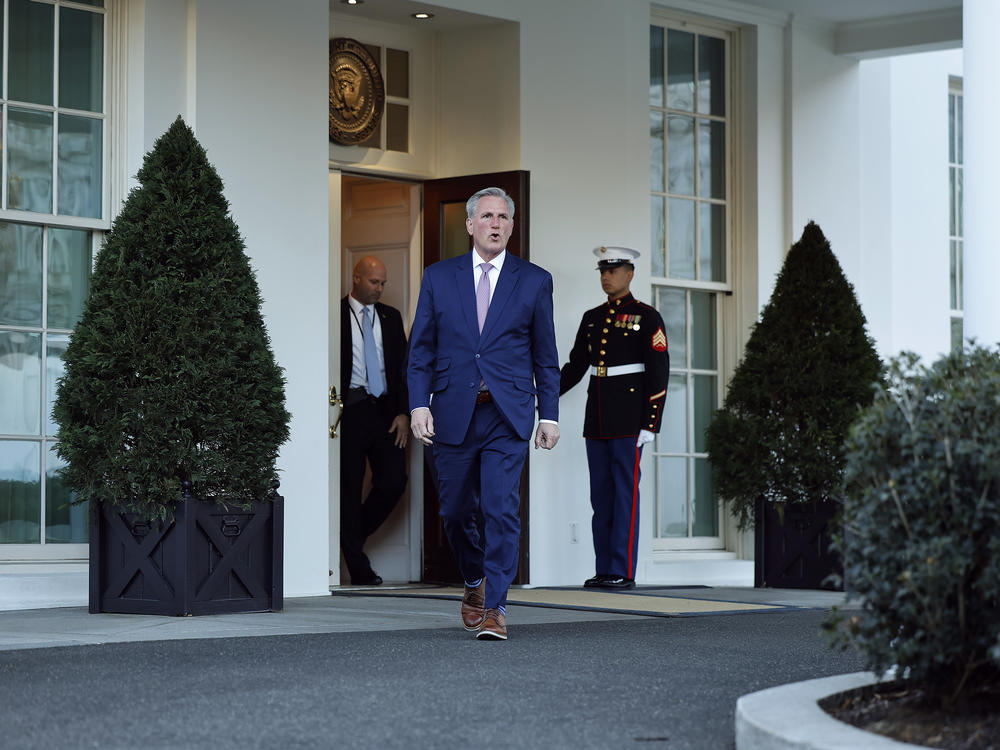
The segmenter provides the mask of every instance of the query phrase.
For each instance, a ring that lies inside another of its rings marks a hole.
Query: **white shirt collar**
[[[481,264],[485,262],[489,262],[495,270],[500,271],[506,256],[506,249],[502,250],[492,261],[484,261],[475,248],[473,248],[472,253],[473,266],[478,269]]]
[[[350,306],[355,313],[359,314],[363,314],[363,311],[366,306],[361,303],[351,294],[348,294],[348,301]],[[372,311],[373,320],[375,315],[374,303],[367,307],[370,307]]]

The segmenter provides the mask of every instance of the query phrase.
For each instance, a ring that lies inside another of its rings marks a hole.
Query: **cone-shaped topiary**
[[[274,358],[260,312],[261,297],[238,230],[222,192],[223,184],[191,130],[179,116],[146,156],[138,177],[140,185],[131,192],[96,258],[90,295],[65,355],[65,372],[60,380],[53,414],[60,427],[58,453],[67,463],[62,476],[81,501],[105,502],[151,519],[165,518],[182,497],[182,482],[190,481],[193,495],[201,500],[243,505],[270,497],[279,447],[288,437],[289,416],[284,403],[284,377]]]
[[[744,357],[730,383],[723,408],[715,413],[707,432],[707,446],[718,495],[729,501],[742,529],[752,525],[756,499],[779,503],[815,502],[837,498],[844,464],[842,444],[861,407],[870,404],[881,365],[853,291],[819,226],[811,221],[788,253],[771,298],[751,333]]]

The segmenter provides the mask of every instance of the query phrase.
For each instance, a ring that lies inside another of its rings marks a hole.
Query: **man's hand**
[[[640,430],[637,440],[636,447],[640,447],[646,443],[652,442],[655,436],[652,432],[645,430]]]
[[[434,435],[433,418],[429,408],[425,407],[418,407],[412,411],[410,428],[416,438],[420,440],[424,445],[433,445],[431,439]]]
[[[537,427],[534,443],[535,449],[542,448],[548,450],[554,448],[558,441],[560,436],[559,426],[556,424],[545,422],[540,422]]]
[[[390,433],[395,433],[395,437],[394,442],[397,448],[404,449],[407,445],[410,426],[410,420],[407,415],[401,414],[395,417],[388,431]]]

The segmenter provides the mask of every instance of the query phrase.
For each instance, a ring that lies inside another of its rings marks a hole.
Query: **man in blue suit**
[[[552,449],[559,440],[558,407],[560,376],[552,313],[552,278],[548,272],[505,251],[513,227],[514,201],[500,188],[485,188],[468,199],[466,226],[474,245],[470,253],[433,264],[425,270],[411,334],[408,374],[412,432],[424,445],[433,445],[443,526],[466,584],[461,611],[464,626],[480,639],[507,640],[505,613],[508,588],[516,575],[519,539],[519,482],[535,418],[536,396],[539,420],[534,442],[536,448]]]

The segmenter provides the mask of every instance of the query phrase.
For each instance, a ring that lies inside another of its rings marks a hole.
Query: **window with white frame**
[[[70,505],[71,495],[58,478],[60,462],[55,453],[57,427],[50,416],[57,380],[62,372],[62,356],[88,293],[94,248],[107,226],[105,76],[107,13],[104,0],[2,0],[2,130],[3,158],[0,167],[0,558],[33,557],[23,547],[68,546],[87,542],[87,508]]]
[[[961,349],[963,345],[963,198],[963,96],[961,79],[951,78],[948,98],[949,120],[949,204],[950,226],[949,232],[951,345],[953,349]]]
[[[671,369],[663,426],[654,448],[657,487],[655,543],[660,548],[696,549],[724,547],[722,511],[712,484],[704,432],[721,399],[722,375],[720,367],[720,297],[731,291],[729,255],[731,213],[729,165],[732,137],[730,54],[730,32],[655,19],[650,28],[650,59],[651,243],[654,302],[664,319],[668,335]]]
[[[379,126],[366,141],[357,145],[364,147],[408,153],[410,149],[410,57],[409,51],[369,44],[363,45],[378,63],[383,75],[385,90],[385,108]]]

